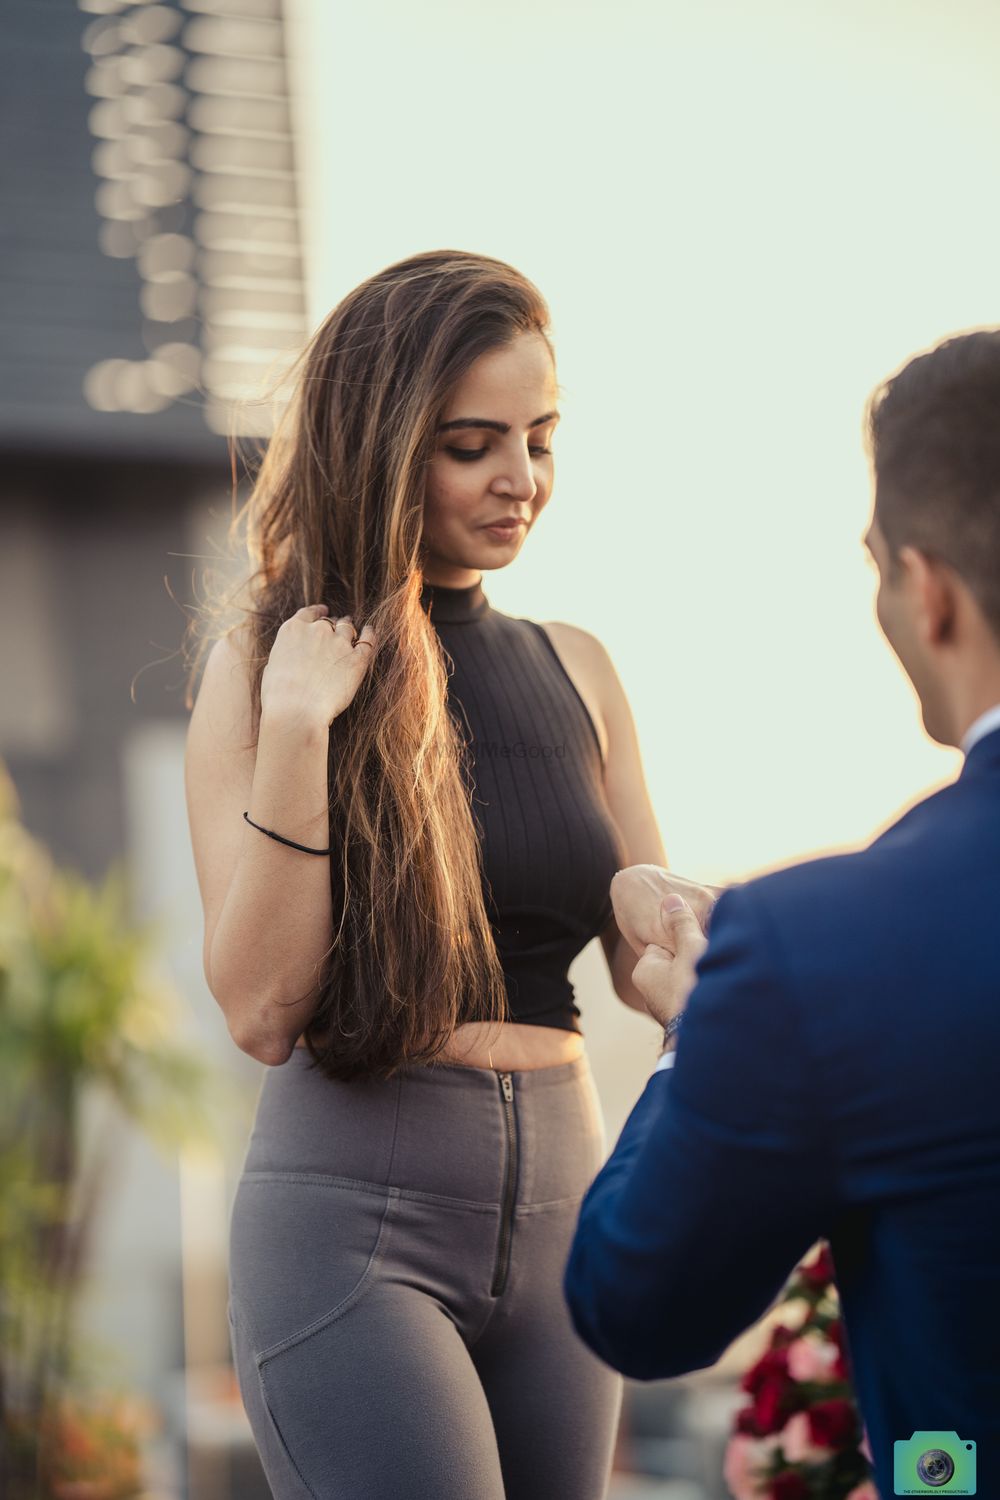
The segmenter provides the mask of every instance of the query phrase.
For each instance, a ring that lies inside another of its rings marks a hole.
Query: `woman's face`
[[[476,581],[480,572],[505,566],[516,557],[534,521],[548,500],[553,480],[552,440],[558,418],[556,376],[548,347],[541,334],[521,332],[510,345],[480,355],[454,389],[436,433],[434,454],[427,470],[422,543],[425,578],[445,586],[461,587]],[[519,521],[505,530],[490,530],[494,522]]]

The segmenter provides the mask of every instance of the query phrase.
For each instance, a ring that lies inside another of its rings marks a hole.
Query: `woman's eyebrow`
[[[435,431],[440,432],[464,428],[476,428],[493,430],[505,435],[510,429],[510,424],[490,419],[475,418],[452,419],[439,425]],[[550,411],[532,421],[529,425],[529,430],[554,419],[558,420],[560,416],[559,411]]]

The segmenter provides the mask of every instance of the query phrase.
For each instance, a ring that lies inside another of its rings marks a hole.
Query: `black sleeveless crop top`
[[[462,589],[424,583],[421,601],[449,658],[448,707],[468,747],[467,756],[473,782],[472,810],[482,849],[484,898],[504,973],[512,1021],[582,1031],[567,970],[571,962],[614,916],[608,886],[622,862],[621,841],[606,800],[600,744],[592,718],[542,626],[531,620],[508,616],[490,607],[480,581]]]

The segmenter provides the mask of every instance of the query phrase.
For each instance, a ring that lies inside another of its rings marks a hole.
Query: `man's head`
[[[866,436],[874,471],[874,518],[865,539],[880,570],[877,619],[917,691],[927,732],[941,743],[957,745],[971,722],[1000,699],[1000,329],[953,337],[907,363],[873,392],[866,409]]]

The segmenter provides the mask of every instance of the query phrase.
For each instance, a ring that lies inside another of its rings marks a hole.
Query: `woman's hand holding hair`
[[[358,636],[350,616],[331,619],[326,604],[304,605],[279,626],[261,680],[261,718],[325,723],[326,727],[353,701],[377,647],[373,631],[367,624]]]

